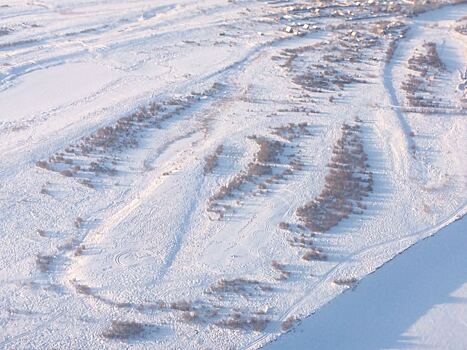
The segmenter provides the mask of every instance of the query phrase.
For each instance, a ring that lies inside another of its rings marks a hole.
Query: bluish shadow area
[[[443,229],[434,236],[418,243],[361,281],[355,291],[346,292],[304,321],[292,331],[267,346],[266,350],[281,349],[311,349],[328,350],[344,349],[348,350],[407,349],[416,346],[424,348],[419,339],[403,337],[404,332],[422,316],[438,304],[467,304],[467,298],[457,298],[449,296],[467,282],[467,218],[465,217]]]

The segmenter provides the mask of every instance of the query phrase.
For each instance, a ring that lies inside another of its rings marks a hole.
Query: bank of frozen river
[[[298,325],[293,331],[266,347],[268,350],[279,349],[396,349],[460,349],[467,348],[467,255],[465,250],[467,246],[467,217],[460,219],[443,229],[435,235],[415,245],[362,281],[355,290],[347,292]]]

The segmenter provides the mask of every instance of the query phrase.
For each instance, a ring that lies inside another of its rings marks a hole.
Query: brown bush
[[[54,257],[55,256],[38,254],[36,257],[36,264],[40,271],[43,272],[47,272],[49,271],[54,260]]]
[[[117,321],[113,320],[110,328],[102,333],[103,338],[111,339],[126,340],[136,338],[140,336],[144,333],[145,329],[144,325],[140,323],[129,321]]]
[[[48,169],[49,167],[48,163],[49,162],[40,160],[36,162],[36,166],[37,166],[44,169]]]
[[[291,329],[296,323],[297,322],[297,318],[294,316],[289,316],[281,323],[281,327],[282,331],[286,332],[287,331]]]
[[[322,261],[327,259],[327,256],[319,251],[318,249],[308,249],[302,257],[302,259],[307,261],[316,260]]]
[[[364,150],[362,141],[360,135],[360,128],[358,122],[353,126],[344,124],[342,128],[342,136],[336,143],[333,149],[333,154],[331,161],[328,165],[329,169],[328,173],[325,177],[325,184],[324,188],[318,196],[311,202],[297,209],[296,214],[305,224],[308,229],[317,232],[324,232],[335,226],[342,220],[349,217],[356,206],[363,207],[361,200],[372,190],[373,176],[369,170],[366,162],[368,158]]]
[[[213,154],[207,157],[206,156],[205,162],[204,173],[206,174],[211,173],[218,163],[218,160],[219,156],[223,153],[223,145],[219,145],[221,146],[218,146]]]
[[[72,177],[73,175],[73,173],[69,170],[68,169],[60,171],[60,174],[66,177]]]
[[[81,256],[85,250],[86,248],[84,244],[83,244],[79,246],[76,250],[74,254],[74,256]]]
[[[344,278],[334,279],[333,282],[338,285],[348,286],[350,287],[354,285],[358,282],[358,279],[354,277],[349,277],[351,278]]]
[[[84,221],[81,217],[77,217],[74,222],[74,226],[77,228],[81,228],[84,222]]]
[[[282,264],[275,260],[272,261],[272,266],[276,271],[280,273],[279,280],[285,280],[289,278],[290,276],[290,272],[286,270],[285,265]]]

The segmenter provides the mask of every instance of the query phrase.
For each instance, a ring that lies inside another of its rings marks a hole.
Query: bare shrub
[[[183,311],[191,311],[193,307],[192,306],[191,302],[186,301],[184,300],[180,300],[182,301],[178,301],[170,303],[170,308],[174,310]]]
[[[272,266],[276,271],[280,273],[279,280],[285,280],[289,278],[290,276],[290,272],[286,270],[285,265],[282,264],[275,260],[272,261]]]
[[[195,311],[185,311],[187,312],[183,312],[182,316],[182,320],[185,322],[191,322],[195,321],[199,318],[199,314]]]
[[[72,171],[71,171],[67,169],[60,171],[60,174],[66,177],[72,177],[73,175]]]
[[[137,338],[143,334],[145,330],[145,326],[140,323],[129,321],[117,321],[113,320],[110,328],[102,333],[103,338],[112,339],[125,340]]]
[[[258,332],[260,332],[264,330],[269,322],[269,319],[265,318],[261,318],[256,316],[248,316],[246,317],[238,313],[237,313],[230,316],[229,318],[216,322],[216,325],[223,328],[235,329],[248,330],[252,330]]]
[[[356,206],[360,206],[362,199],[367,196],[372,191],[373,179],[373,174],[368,169],[367,161],[368,157],[364,150],[362,140],[360,134],[360,127],[358,123],[353,126],[345,124],[342,127],[342,136],[337,142],[333,149],[333,154],[331,161],[328,165],[329,169],[328,173],[325,178],[325,184],[324,188],[318,196],[311,202],[302,207],[297,209],[296,213],[299,218],[304,222],[306,227],[312,231],[319,232],[324,232],[335,226],[342,220],[348,218],[350,214],[354,212]]]
[[[79,183],[89,188],[94,189],[94,186],[92,182],[88,179],[82,179],[78,180]]]
[[[207,157],[206,156],[205,162],[204,173],[206,174],[211,173],[218,163],[218,159],[221,154],[223,153],[223,145],[219,145],[221,146],[218,146],[213,154]]]
[[[298,237],[295,236],[288,239],[288,243],[289,242],[291,246],[302,248],[312,248],[313,246],[313,241],[311,237],[310,236],[306,236],[303,234]]]
[[[49,271],[54,260],[54,257],[55,256],[38,254],[36,257],[36,264],[40,271],[45,273]]]
[[[72,280],[71,282],[73,285],[77,293],[86,295],[90,295],[92,294],[92,290],[89,286],[82,284],[78,283],[76,280]]]
[[[302,259],[308,261],[315,260],[322,261],[327,259],[327,256],[317,249],[308,249],[302,257]]]
[[[342,278],[334,279],[333,282],[338,285],[341,285],[351,287],[355,285],[358,281],[358,279],[354,277],[350,277],[348,278]]]
[[[416,49],[415,52],[408,61],[409,69],[414,72],[407,75],[407,79],[403,82],[401,87],[406,93],[407,104],[416,109],[413,111],[427,111],[431,113],[440,107],[449,108],[451,103],[438,97],[438,93],[435,89],[437,85],[437,81],[446,70],[446,66],[439,56],[436,43],[429,42],[424,44],[421,50]]]
[[[73,249],[77,244],[77,240],[76,239],[72,239],[64,243],[57,246],[57,249],[60,251],[68,251]]]
[[[225,205],[222,210],[215,202],[226,198],[232,195],[236,191],[240,191],[243,185],[244,185],[248,182],[254,182],[256,178],[263,176],[272,174],[272,167],[268,163],[277,161],[277,158],[282,148],[282,144],[276,141],[270,141],[263,138],[259,138],[256,136],[251,136],[250,139],[254,140],[259,145],[259,149],[255,156],[255,161],[249,163],[246,170],[239,173],[228,183],[226,185],[222,185],[217,192],[209,199],[210,205],[208,211],[217,213],[222,219],[224,210],[226,209]]]
[[[37,166],[44,169],[48,169],[49,167],[48,162],[46,161],[40,160],[36,162],[36,166]]]
[[[40,194],[49,195],[50,194],[48,190],[46,188],[42,188],[40,192]]]
[[[84,244],[80,245],[75,251],[74,256],[81,256],[85,250],[86,248]]]
[[[81,217],[77,217],[74,222],[74,226],[79,229],[80,228],[81,228],[84,222],[84,221]]]
[[[42,229],[36,229],[36,232],[42,237],[46,237],[47,235],[46,236],[46,231]]]
[[[255,280],[251,280],[242,278],[231,279],[233,280],[221,279],[216,283],[210,286],[207,292],[210,294],[215,293],[219,293],[226,294],[231,293],[241,295],[247,297],[252,296],[260,292],[270,291],[270,287],[261,282]]]
[[[287,331],[291,329],[296,323],[297,322],[297,318],[294,316],[289,316],[281,323],[281,327],[282,331],[286,332]]]

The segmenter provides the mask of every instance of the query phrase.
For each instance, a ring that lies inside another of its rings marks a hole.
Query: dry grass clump
[[[45,230],[41,229],[36,229],[36,232],[42,237],[46,237],[47,235]]]
[[[57,246],[57,249],[60,251],[69,251],[71,250],[79,244],[79,242],[77,239],[73,238]]]
[[[89,286],[82,284],[79,283],[75,280],[73,280],[69,282],[71,282],[75,289],[78,294],[90,295],[92,294],[92,290]]]
[[[303,260],[310,261],[312,260],[321,261],[327,260],[327,255],[323,254],[319,249],[315,248],[309,248],[304,254],[302,257]]]
[[[281,323],[281,327],[282,331],[286,332],[287,331],[291,329],[297,322],[298,321],[296,317],[294,316],[289,316]]]
[[[75,256],[81,256],[85,250],[86,248],[87,247],[83,244],[82,244],[75,250],[74,255]]]
[[[40,167],[38,168],[48,169],[49,167],[47,161],[40,160],[36,162],[36,166]]]
[[[116,340],[127,340],[137,338],[143,334],[145,330],[145,325],[143,324],[131,321],[118,321],[114,320],[111,324],[111,327],[103,332],[102,335],[104,338]]]
[[[223,145],[219,145],[213,154],[207,157],[206,156],[205,162],[204,173],[206,174],[211,173],[218,163],[218,159],[221,154],[222,154],[224,149]]]
[[[240,295],[246,297],[250,297],[262,292],[267,292],[271,290],[271,287],[261,282],[255,280],[251,280],[242,278],[231,279],[233,280],[222,279],[210,286],[210,287],[206,293],[211,294],[235,294]]]
[[[273,129],[273,134],[274,134],[288,141],[292,141],[304,135],[311,135],[310,131],[308,129],[309,125],[306,121],[302,123],[290,123],[284,126],[278,127]]]
[[[355,285],[358,281],[358,279],[354,277],[350,277],[352,278],[344,278],[334,279],[333,282],[338,285],[346,286],[351,287]]]
[[[52,265],[55,257],[50,255],[46,255],[38,254],[36,256],[36,264],[40,271],[44,273],[50,271]]]
[[[71,177],[73,176],[73,172],[67,169],[60,171],[60,174],[66,177]]]
[[[172,310],[185,311],[191,311],[193,310],[193,306],[192,303],[185,300],[179,300],[181,301],[177,301],[170,303],[170,307]]]
[[[362,140],[360,134],[360,126],[358,122],[352,126],[344,124],[342,128],[342,136],[337,142],[333,150],[333,155],[329,164],[328,163],[329,171],[325,179],[325,186],[320,195],[311,202],[296,210],[297,215],[309,230],[316,232],[325,232],[336,225],[342,220],[349,217],[350,214],[357,212],[356,208],[364,208],[362,201],[372,190],[373,186],[373,177],[372,172],[368,170],[367,155],[364,150]]]
[[[266,327],[270,321],[269,319],[261,317],[255,316],[246,316],[240,313],[233,313],[227,318],[216,322],[215,324],[221,328],[236,329],[244,330],[248,331],[252,330],[258,332],[262,332]]]
[[[306,235],[302,233],[299,237],[295,236],[288,238],[288,241],[290,245],[294,247],[305,248],[312,248],[313,246],[313,241],[310,235]]]
[[[463,35],[467,35],[467,16],[465,16],[463,17],[457,21],[459,23],[454,29],[459,33]]]
[[[79,229],[80,228],[81,228],[84,222],[84,221],[81,217],[77,217],[74,222],[74,226]]]
[[[277,260],[273,260],[272,263],[272,267],[280,274],[278,278],[276,279],[281,280],[287,280],[290,276],[290,272],[286,270],[285,265],[281,263],[280,264]]]
[[[259,147],[258,151],[255,155],[255,162],[264,164],[269,163],[274,163],[278,162],[278,157],[282,150],[284,146],[278,141],[269,140],[267,139],[255,136],[249,137],[256,142]]]

